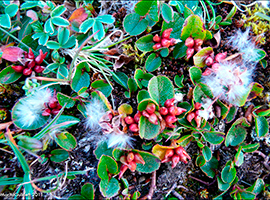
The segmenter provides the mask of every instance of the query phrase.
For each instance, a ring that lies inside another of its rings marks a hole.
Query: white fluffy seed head
[[[108,138],[107,143],[109,148],[116,147],[126,148],[127,147],[132,147],[132,141],[134,141],[134,139],[126,134],[120,134],[112,133],[108,135]]]
[[[212,103],[213,101],[211,99],[207,98],[202,100],[202,105],[203,111],[202,109],[200,110],[199,111],[199,116],[204,118],[207,122],[208,119],[212,119],[214,116]]]
[[[99,122],[100,118],[104,115],[107,113],[106,112],[104,108],[103,103],[101,103],[98,99],[94,98],[93,98],[90,103],[86,104],[86,113],[87,117],[85,121],[85,124],[86,128],[93,130],[98,130],[100,129]]]

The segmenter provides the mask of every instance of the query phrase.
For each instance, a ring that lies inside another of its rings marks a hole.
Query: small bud
[[[29,48],[28,57],[30,59],[34,59],[35,55],[34,57],[34,53],[33,53],[31,48]]]
[[[199,116],[195,116],[194,120],[195,120],[196,123],[198,128],[201,126],[201,117]]]
[[[173,156],[174,154],[174,150],[172,149],[167,149],[165,154],[164,158],[168,158]]]
[[[142,110],[142,115],[147,118],[149,118],[150,114],[149,116],[149,113],[144,110],[143,112]]]
[[[174,116],[175,115],[176,115],[178,111],[177,112],[177,107],[175,106],[170,106],[172,107],[168,107],[170,108],[168,109],[170,114]]]
[[[23,136],[21,135],[17,138],[21,141],[19,141],[19,145],[27,149],[34,150],[41,150],[43,147],[42,141],[41,143],[38,139],[27,136]]]
[[[120,157],[120,162],[124,164],[124,165],[128,165],[126,155],[125,157],[124,155]]]
[[[162,115],[167,115],[168,113],[168,109],[166,107],[162,107],[159,109],[159,113]]]
[[[52,109],[57,108],[58,103],[57,105],[58,102],[54,100],[56,99],[51,99],[48,104],[48,107]]]
[[[33,68],[36,64],[34,60],[33,60],[31,61],[27,64],[28,69],[29,68]]]
[[[58,109],[54,109],[50,112],[54,115],[56,115],[60,112],[59,111]]]
[[[161,122],[163,119],[160,113],[156,111],[155,112],[155,113],[157,117]]]
[[[212,65],[214,61],[212,57],[208,56],[205,61],[205,63],[207,66],[211,66]]]
[[[187,111],[187,110],[183,108],[177,107],[177,109],[176,116],[177,116]]]
[[[194,52],[194,48],[188,48],[186,51],[187,56],[187,60],[188,60],[193,56]]]
[[[187,163],[187,159],[191,160],[191,158],[187,153],[183,147],[179,147],[175,149],[177,155],[178,153],[179,156],[181,161],[185,163],[186,165]]]
[[[157,125],[158,125],[158,121],[157,117],[155,113],[154,113],[150,115],[148,119],[150,123]]]
[[[166,123],[166,127],[171,128],[172,128],[172,129],[176,127],[176,126],[170,123]]]
[[[134,119],[130,116],[125,117],[124,119],[127,125],[128,124],[133,124],[134,123]]]
[[[24,68],[23,66],[17,65],[18,66],[13,66],[11,67],[14,71],[19,73],[23,72]]]
[[[215,61],[218,62],[219,62],[226,58],[227,54],[227,52],[223,52],[225,53],[218,53],[215,57]]]
[[[157,34],[153,37],[153,41],[159,43],[161,42],[161,39],[159,35]]]
[[[42,112],[42,116],[50,116],[51,112],[52,111],[48,108],[46,109]]]
[[[165,117],[165,120],[167,124],[171,124],[176,122],[177,120],[177,118],[175,116],[169,115]]]
[[[135,161],[133,161],[129,162],[129,166],[128,164],[129,169],[133,172],[136,170],[137,164],[136,165]]]
[[[202,109],[201,108],[202,104],[198,102],[196,102],[194,106],[196,110]]]
[[[163,48],[162,47],[161,43],[155,43],[157,44],[153,45],[153,49],[156,50],[161,49],[159,48]]]
[[[194,47],[194,43],[195,43],[193,38],[192,37],[188,37],[185,42],[185,45],[189,48],[193,48]]]
[[[162,163],[170,162],[171,161],[171,157],[167,157],[169,158],[165,158],[161,160],[161,164]]]
[[[46,56],[48,52],[47,51],[44,55],[43,52],[40,48],[39,52],[40,54],[35,58],[35,62],[39,65],[42,63]]]
[[[170,40],[168,39],[162,39],[161,42],[162,47],[164,47],[168,48],[170,45]]]
[[[150,114],[154,113],[156,109],[156,105],[153,103],[149,103],[146,107],[146,109],[145,110]]]
[[[173,168],[177,165],[180,160],[180,157],[177,155],[173,155],[172,160],[172,168]]]
[[[34,67],[34,71],[37,73],[42,73],[44,71],[45,67],[37,65]]]
[[[128,168],[128,166],[126,165],[121,165],[120,169],[119,178],[120,179],[121,179],[123,175]]]
[[[194,43],[194,45],[198,47],[202,45],[203,44],[203,40],[199,39],[198,39],[194,40],[195,45]]]
[[[170,37],[170,35],[173,30],[174,29],[170,28],[165,30],[164,30],[162,34],[162,38],[169,39]]]
[[[128,163],[134,160],[134,156],[133,152],[132,152],[128,153],[128,154],[126,158],[126,159]]]
[[[168,108],[174,105],[174,103],[175,99],[173,98],[171,99],[169,99],[165,101],[164,106]]]
[[[27,76],[31,75],[32,71],[33,70],[29,68],[25,68],[23,71],[23,73],[26,77]]]
[[[139,122],[141,114],[142,113],[138,112],[134,115],[134,120],[137,124]]]
[[[129,130],[133,132],[138,132],[139,130],[138,125],[136,124],[132,124],[129,126]]]
[[[143,164],[144,166],[145,162],[142,157],[139,153],[135,153],[134,158],[134,160],[136,163]]]
[[[213,71],[209,68],[206,68],[204,72],[201,74],[204,76],[209,76],[212,72]]]
[[[195,117],[195,113],[193,112],[189,113],[188,112],[187,119],[191,124],[192,119]]]

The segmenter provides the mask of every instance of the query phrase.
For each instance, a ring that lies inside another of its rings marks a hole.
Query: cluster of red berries
[[[186,160],[191,160],[191,158],[187,153],[183,147],[178,147],[174,149],[167,149],[163,160],[160,162],[163,163],[172,161],[172,168],[174,168],[177,164],[180,161],[185,163],[186,164],[189,162]]]
[[[145,162],[140,154],[138,153],[129,152],[126,156],[124,155],[120,157],[120,161],[122,164],[120,168],[119,179],[123,176],[124,172],[129,168],[133,173],[136,169],[137,165],[137,163],[142,164],[143,164],[144,166]]]
[[[56,115],[58,114],[62,107],[59,103],[56,96],[56,91],[54,91],[54,93],[52,97],[51,97],[49,101],[45,106],[46,107],[42,113],[42,116],[50,116],[51,114]]]
[[[207,76],[211,74],[213,72],[217,72],[219,68],[219,62],[220,62],[226,58],[227,56],[227,52],[223,52],[225,53],[218,53],[214,58],[213,60],[213,57],[209,56],[206,58],[205,63],[208,67],[212,67],[210,68],[206,68],[206,69],[202,74],[202,75]]]
[[[43,62],[47,54],[47,51],[44,55],[43,52],[40,48],[39,53],[40,53],[36,58],[34,55],[31,48],[29,48],[29,52],[23,52],[25,53],[25,57],[26,61],[24,65],[25,66],[18,65],[12,66],[15,72],[22,73],[24,74],[22,75],[28,76],[32,74],[32,71],[35,71],[36,73],[40,73],[46,68],[44,67],[39,65]]]
[[[185,42],[185,44],[188,48],[186,52],[187,56],[187,60],[188,60],[192,57],[196,50],[196,52],[197,52],[201,50],[202,49],[201,45],[203,44],[203,40],[199,39],[195,39],[195,41],[192,37],[188,37]]]
[[[202,105],[201,103],[196,102],[194,106],[195,107],[194,111],[193,111],[189,113],[188,112],[187,119],[191,124],[191,121],[194,119],[196,123],[198,128],[201,126],[201,117],[199,115],[199,110],[201,109]]]
[[[164,30],[161,37],[157,34],[153,37],[153,41],[157,43],[153,46],[154,51],[155,50],[157,50],[163,47],[166,47],[167,48],[176,44],[176,40],[174,38],[170,38],[170,35],[173,30],[174,29],[170,28],[165,30]]]

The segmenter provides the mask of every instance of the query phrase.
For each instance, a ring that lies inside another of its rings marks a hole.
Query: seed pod
[[[171,128],[175,128],[176,126],[170,123],[166,123],[166,127]]]
[[[13,66],[11,67],[14,71],[19,73],[23,72],[24,68],[23,66],[17,65],[18,66]]]
[[[180,160],[180,157],[177,155],[173,155],[172,158],[172,168],[173,168],[177,165]]]
[[[51,112],[52,111],[48,108],[46,109],[42,112],[42,116],[50,116]]]
[[[187,110],[183,108],[177,107],[177,111],[176,116],[177,116],[187,111]]]
[[[201,74],[204,76],[209,76],[212,72],[213,71],[209,68],[206,68],[204,72]]]
[[[139,122],[141,114],[142,113],[138,112],[134,115],[134,120],[137,124]]]
[[[33,60],[31,61],[27,64],[28,69],[29,68],[33,68],[36,64],[34,60]]]
[[[48,107],[52,109],[57,108],[58,104],[56,103],[58,103],[57,100],[54,99],[50,99],[49,104],[48,102]]]
[[[124,155],[120,157],[120,162],[124,164],[124,165],[128,165],[126,155],[125,157]]]
[[[173,156],[174,154],[174,150],[172,149],[167,149],[165,154],[164,158],[168,158]]]
[[[172,158],[170,157],[166,158],[165,158],[161,160],[161,163],[170,162]]]
[[[203,44],[203,40],[199,39],[198,39],[194,40],[195,45],[194,43],[195,47],[197,46],[198,47],[202,45]]]
[[[42,73],[44,71],[45,67],[37,65],[34,67],[34,71],[37,73]]]
[[[195,116],[194,120],[195,120],[196,123],[198,128],[201,126],[201,117],[199,116]]]
[[[159,109],[159,113],[162,115],[167,115],[168,113],[168,109],[166,107],[162,107]]]
[[[177,114],[178,110],[176,106],[173,106],[169,107],[168,111],[169,109],[169,114],[173,115],[173,116]]]
[[[128,163],[134,160],[134,156],[133,152],[129,152],[126,158],[126,159]]]
[[[119,178],[120,179],[121,179],[123,175],[128,168],[128,166],[126,165],[121,165],[120,169]]]
[[[191,124],[192,119],[195,117],[195,113],[193,112],[189,113],[188,112],[187,119]]]
[[[39,150],[43,148],[43,146],[42,141],[41,143],[38,139],[27,136],[22,136],[22,135],[17,138],[19,139],[21,144],[19,145],[27,149],[34,150]]]
[[[136,169],[137,163],[136,165],[135,161],[131,161],[131,163],[130,161],[128,166],[131,171],[134,172]]]
[[[218,62],[219,62],[226,58],[227,54],[227,52],[223,52],[225,53],[218,53],[215,57],[215,61]]]
[[[139,130],[138,125],[136,124],[132,124],[129,126],[129,130],[133,132],[138,132]]]
[[[193,48],[195,43],[193,38],[192,37],[188,37],[185,42],[185,45],[189,48]]]
[[[39,53],[40,53],[35,59],[36,64],[40,65],[42,63],[46,56],[48,52],[44,52],[46,53],[44,55],[43,52],[40,48]]]
[[[161,42],[161,39],[159,35],[157,34],[153,37],[153,41],[159,43]]]
[[[161,49],[159,48],[163,48],[162,47],[161,43],[155,43],[157,44],[153,45],[153,49],[156,50]]]
[[[191,160],[191,158],[187,153],[183,147],[179,147],[175,149],[177,155],[179,155],[181,161],[185,163],[186,165],[187,163],[187,159]]]
[[[205,63],[207,66],[211,66],[214,62],[213,58],[209,56],[208,56],[205,61]]]
[[[165,30],[164,30],[162,34],[162,38],[169,39],[170,37],[170,35],[173,30],[174,29],[170,28]]]
[[[165,118],[166,123],[169,124],[175,123],[177,120],[177,118],[176,117],[171,115],[167,115]]]
[[[125,117],[124,119],[127,125],[128,124],[133,124],[134,123],[134,119],[130,116]]]
[[[171,44],[169,39],[162,39],[161,42],[162,47],[164,47],[168,48]]]
[[[34,57],[34,53],[33,53],[31,48],[29,48],[28,57],[30,59],[34,59],[35,55]]]
[[[194,48],[188,48],[186,51],[187,56],[187,60],[188,60],[193,56],[194,52]]]
[[[168,108],[172,106],[173,106],[175,99],[173,98],[171,99],[169,99],[165,101],[164,106]]]
[[[23,73],[26,77],[27,76],[31,75],[32,71],[33,70],[29,68],[25,68],[23,71]]]
[[[150,115],[148,119],[150,123],[157,125],[158,125],[158,121],[157,117],[155,113],[154,113]]]
[[[134,160],[136,163],[143,164],[144,166],[145,162],[142,157],[139,153],[135,153],[134,158]]]
[[[56,109],[54,109],[50,112],[54,115],[57,115],[58,114],[60,110]]]
[[[201,109],[202,105],[201,103],[197,102],[196,102],[194,106],[196,110],[197,110]]]
[[[156,109],[156,105],[153,103],[149,103],[146,107],[146,109],[145,110],[150,114],[154,113]]]
[[[143,112],[142,110],[142,115],[147,118],[149,118],[150,114],[149,116],[149,113],[144,110]]]

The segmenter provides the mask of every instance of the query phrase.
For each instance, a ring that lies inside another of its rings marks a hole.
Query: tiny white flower
[[[212,119],[214,116],[213,107],[212,105],[213,101],[211,99],[207,98],[202,100],[202,105],[203,111],[202,109],[200,110],[199,111],[199,116],[204,118],[207,122],[208,119]]]
[[[184,94],[183,94],[179,92],[180,93],[176,93],[175,96],[175,102],[182,102],[183,100]]]

